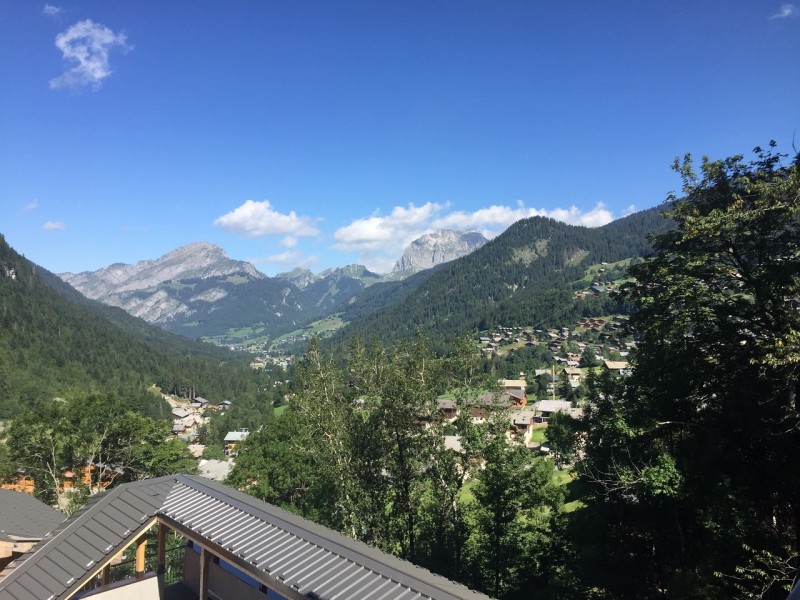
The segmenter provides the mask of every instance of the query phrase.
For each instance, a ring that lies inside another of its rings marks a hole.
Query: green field
[[[297,339],[303,336],[315,336],[326,337],[347,324],[346,322],[342,320],[340,315],[336,314],[314,322],[308,325],[277,337],[272,342],[270,346],[272,348],[293,338]]]

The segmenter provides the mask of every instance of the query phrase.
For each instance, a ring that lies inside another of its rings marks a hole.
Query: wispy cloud
[[[30,212],[36,210],[39,206],[39,204],[37,200],[33,200],[29,202],[22,209],[26,212]]]
[[[494,237],[518,220],[534,216],[548,217],[571,224],[592,227],[601,226],[613,220],[613,215],[601,202],[587,212],[573,206],[569,208],[541,209],[527,207],[520,200],[514,207],[494,205],[471,212],[461,211],[445,212],[451,207],[447,204],[429,203],[419,206],[412,204],[396,207],[386,216],[376,215],[356,220],[334,232],[334,249],[345,251],[355,251],[359,253],[359,260],[369,268],[381,272],[389,271],[409,243],[422,235],[439,229],[470,230],[479,230],[488,238]]]
[[[317,220],[311,217],[299,216],[293,211],[287,214],[281,213],[273,209],[269,201],[259,201],[248,200],[232,211],[215,219],[214,224],[234,232],[251,237],[285,236],[282,243],[285,247],[293,247],[296,243],[298,237],[310,237],[317,236],[320,232],[314,224]]]
[[[66,227],[65,223],[61,221],[47,221],[42,226],[44,230],[49,231],[61,231],[67,228]]]
[[[49,17],[57,17],[63,13],[65,9],[49,4],[45,4],[42,10],[42,14]]]
[[[773,19],[782,19],[786,18],[793,17],[800,15],[800,11],[795,5],[791,4],[782,4],[778,10],[779,11],[768,18]]]
[[[302,252],[294,251],[288,251],[282,253],[268,256],[251,259],[248,261],[255,265],[263,265],[268,264],[289,267],[298,267],[308,268],[314,265],[318,262],[318,257],[311,255],[306,257]]]
[[[116,45],[125,50],[130,50],[125,33],[114,33],[111,29],[87,19],[74,24],[56,37],[55,45],[62,52],[63,58],[74,66],[60,76],[51,80],[49,85],[53,89],[76,88],[89,85],[96,91],[104,80],[112,74],[109,62],[109,54]]]

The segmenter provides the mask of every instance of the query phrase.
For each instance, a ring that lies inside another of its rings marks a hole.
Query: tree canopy
[[[800,436],[800,415],[797,394],[800,366],[800,157],[787,164],[771,143],[769,149],[756,148],[752,162],[736,156],[720,161],[703,160],[698,174],[689,155],[674,164],[684,181],[684,195],[668,213],[678,227],[655,238],[655,254],[630,270],[635,279],[623,291],[638,307],[630,322],[640,338],[634,373],[629,381],[600,380],[592,385],[592,403],[583,422],[583,478],[592,486],[595,510],[612,524],[593,541],[605,550],[604,559],[630,567],[631,576],[619,581],[604,577],[599,563],[592,577],[614,597],[641,597],[648,590],[676,597],[784,597],[797,571],[800,554],[800,479],[795,477]]]

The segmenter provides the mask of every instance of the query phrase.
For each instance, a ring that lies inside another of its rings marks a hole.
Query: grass
[[[235,285],[240,285],[248,282],[249,278],[245,276],[241,275],[229,275],[226,281]]]
[[[282,343],[293,338],[299,338],[302,336],[309,336],[318,335],[322,337],[329,335],[347,324],[338,314],[313,322],[306,326],[280,336],[274,339],[271,344],[271,349]]]
[[[547,442],[546,435],[546,428],[542,428],[540,429],[536,429],[532,432],[531,441],[537,443],[543,444]]]
[[[288,405],[282,405],[274,408],[274,414],[276,417],[280,416],[288,409]]]

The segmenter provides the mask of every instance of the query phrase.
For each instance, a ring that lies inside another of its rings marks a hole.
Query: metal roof
[[[77,513],[65,521],[32,549],[31,553],[24,555],[11,573],[0,581],[0,599],[29,600],[54,600],[67,597],[84,585],[97,569],[99,564],[112,557],[150,526],[156,513],[175,484],[174,477],[169,476],[133,484],[123,485],[95,496]]]
[[[479,600],[487,597],[454,582],[224,485],[199,477],[177,475],[123,485],[96,496],[82,509],[36,546],[0,584],[0,600],[37,600],[66,598],[80,588],[103,564],[140,535],[157,518],[268,585],[274,584],[279,593],[323,599],[392,599]]]
[[[452,600],[478,599],[487,597],[442,577],[291,513],[216,482],[195,477],[179,476],[178,483],[166,499],[161,514],[191,530],[231,554],[239,564],[247,565],[305,596],[310,593],[320,599],[393,599],[408,598]]]
[[[55,510],[28,494],[15,491],[0,489],[0,540],[17,538],[34,539],[40,539],[59,525],[66,517],[61,513]]]

